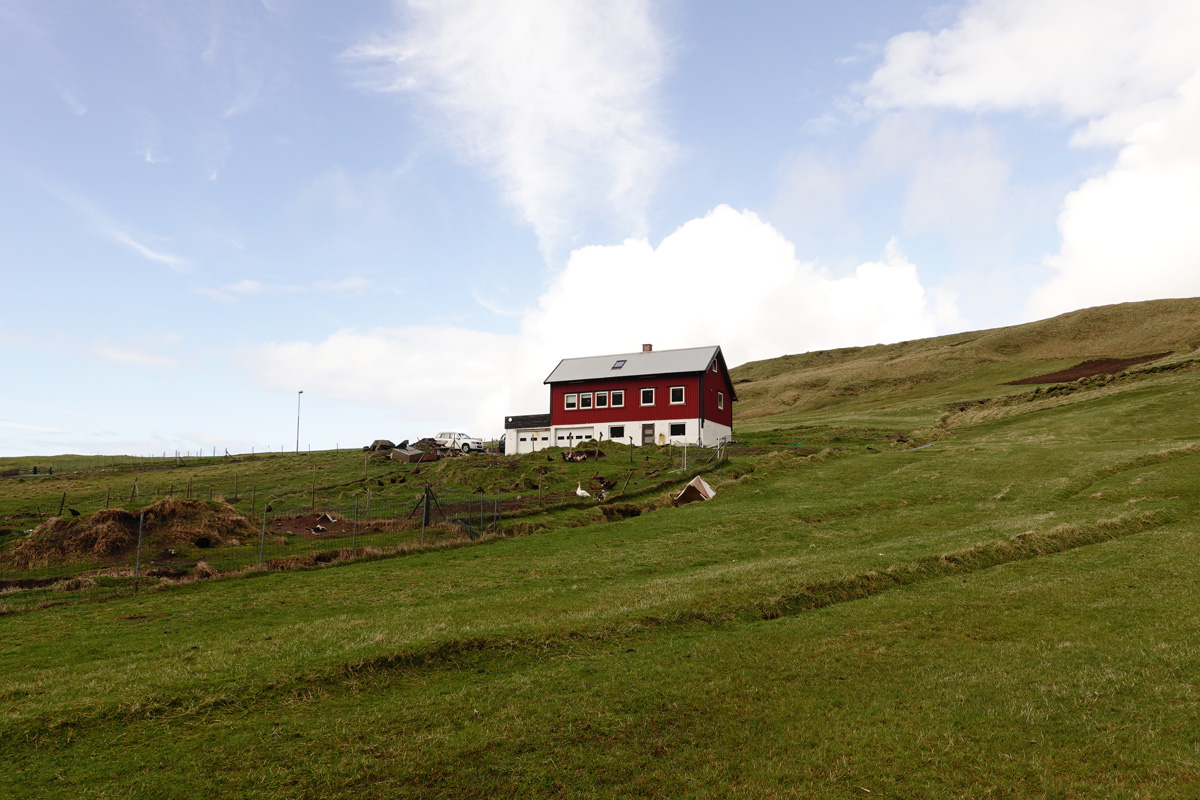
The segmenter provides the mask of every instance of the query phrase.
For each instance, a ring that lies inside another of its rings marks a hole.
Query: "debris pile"
[[[693,502],[700,501],[707,501],[713,499],[715,492],[709,484],[700,476],[696,476],[674,499],[674,505],[679,506]]]

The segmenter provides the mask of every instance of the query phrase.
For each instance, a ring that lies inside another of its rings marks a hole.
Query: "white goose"
[[[581,488],[581,483],[577,483],[577,488],[574,492],[580,497],[586,498],[591,496],[589,492]]]

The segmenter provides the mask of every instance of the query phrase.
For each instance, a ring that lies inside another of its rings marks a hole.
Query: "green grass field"
[[[736,424],[744,444],[706,477],[718,492],[716,500],[672,509],[655,489],[639,497],[642,515],[608,522],[596,508],[567,507],[540,516],[528,534],[340,566],[200,581],[100,602],[73,603],[0,615],[0,796],[27,797],[1098,797],[1200,797],[1200,529],[1200,370],[1191,361],[1199,300],[1098,309],[1064,326],[1053,321],[957,338],[992,348],[949,367],[939,357],[951,337],[892,346],[909,361],[948,371],[935,379],[899,383],[879,372],[879,348],[760,362],[733,371],[750,412]],[[1049,391],[998,383],[1058,369],[1087,358],[1169,351],[1163,362]],[[821,369],[858,389],[820,400],[817,388],[775,412],[759,414],[776,394],[819,382]],[[513,480],[536,464],[512,461]]]

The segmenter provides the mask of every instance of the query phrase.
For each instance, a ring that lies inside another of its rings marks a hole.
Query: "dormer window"
[[[627,362],[625,359],[618,359],[613,365],[611,369],[616,370],[623,368]]]

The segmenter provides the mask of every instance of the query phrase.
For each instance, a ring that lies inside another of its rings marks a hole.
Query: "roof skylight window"
[[[620,369],[625,366],[627,360],[623,359],[618,359],[613,365],[611,369],[615,370]]]

